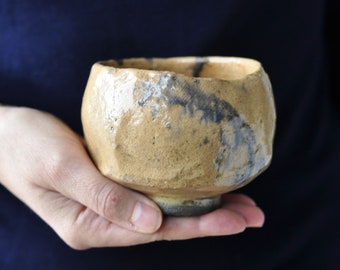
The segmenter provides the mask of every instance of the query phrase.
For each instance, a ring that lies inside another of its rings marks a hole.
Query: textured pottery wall
[[[129,187],[151,195],[170,197],[184,197],[188,199],[211,197],[232,190],[248,183],[269,165],[272,155],[272,145],[275,126],[275,108],[269,80],[259,62],[250,59],[238,58],[215,57],[203,58],[188,57],[184,58],[154,59],[128,59],[121,61],[108,61],[94,64],[89,79],[83,99],[82,118],[85,136],[89,150],[95,163],[103,174]]]

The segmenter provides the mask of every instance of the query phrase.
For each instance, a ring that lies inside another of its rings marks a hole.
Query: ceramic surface
[[[195,215],[204,213],[218,207],[220,195],[245,185],[267,168],[271,160],[276,116],[270,81],[260,63],[252,59],[229,57],[178,57],[180,58],[150,59],[136,58],[119,61],[112,60],[95,63],[92,68],[83,99],[82,112],[82,121],[86,141],[90,153],[97,167],[104,175],[125,186],[146,194],[156,201],[167,215]]]

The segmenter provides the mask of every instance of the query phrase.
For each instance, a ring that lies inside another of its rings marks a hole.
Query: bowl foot
[[[221,196],[212,197],[208,198],[193,199],[177,198],[173,198],[157,196],[151,196],[151,199],[155,201],[161,209],[165,215],[174,216],[193,216],[202,215],[212,211],[216,209],[220,206],[221,200]]]

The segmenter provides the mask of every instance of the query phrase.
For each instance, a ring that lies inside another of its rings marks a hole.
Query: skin
[[[160,240],[180,240],[207,236],[230,235],[240,233],[248,227],[262,227],[264,220],[264,214],[251,198],[241,194],[228,194],[223,196],[223,204],[221,208],[208,214],[197,217],[163,217],[157,205],[143,195],[125,188],[100,174],[88,155],[82,138],[61,121],[50,114],[32,109],[6,106],[0,106],[0,183],[27,205],[48,224],[63,240],[70,247],[81,250],[94,247],[123,246],[135,245]]]

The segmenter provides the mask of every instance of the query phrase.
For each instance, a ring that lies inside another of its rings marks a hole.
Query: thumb
[[[108,220],[124,228],[143,233],[152,233],[158,230],[162,222],[162,213],[155,203],[143,195],[128,189],[103,176],[95,167],[90,159],[83,155],[81,159],[71,159],[67,164],[67,169],[64,168],[59,174],[58,181],[54,181],[54,187],[57,191],[89,208]]]

